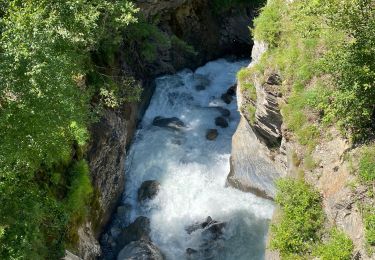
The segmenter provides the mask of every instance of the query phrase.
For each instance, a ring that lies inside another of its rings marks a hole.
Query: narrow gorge
[[[375,0],[70,0],[0,0],[0,259],[129,260],[303,260],[370,260],[375,258]]]

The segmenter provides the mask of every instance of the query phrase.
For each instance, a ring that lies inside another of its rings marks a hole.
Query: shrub
[[[315,253],[321,260],[352,260],[352,254],[354,247],[353,242],[346,234],[336,228],[331,231],[329,240],[325,243],[318,246]]]
[[[369,184],[373,184],[375,181],[375,146],[371,146],[364,149],[361,156],[359,164],[359,175],[362,181]]]
[[[261,15],[254,20],[254,24],[253,35],[256,40],[264,41],[268,43],[272,47],[276,47],[279,43],[280,40],[281,30],[283,28],[282,21],[283,23],[282,17],[282,13],[285,9],[285,2],[282,0],[271,0],[266,6],[261,9]]]
[[[284,179],[279,181],[277,185],[278,191],[276,198],[276,202],[280,207],[282,212],[280,221],[271,227],[272,236],[271,244],[271,248],[279,250],[279,251],[283,257],[289,257],[292,255],[303,255],[310,250],[315,242],[319,241],[320,237],[319,233],[324,220],[320,194],[302,180]]]

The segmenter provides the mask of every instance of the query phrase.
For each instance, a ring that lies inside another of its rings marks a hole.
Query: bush
[[[365,148],[361,156],[359,164],[359,175],[362,181],[368,184],[373,184],[375,181],[375,146],[373,146]]]
[[[330,230],[331,231],[329,240],[325,243],[318,246],[315,253],[321,260],[351,260],[354,247],[353,242],[346,234],[341,231],[337,229]]]
[[[320,240],[320,233],[324,219],[320,194],[302,180],[284,179],[279,181],[277,185],[278,191],[276,198],[276,203],[281,207],[281,218],[276,225],[271,226],[271,248],[279,250],[279,251],[283,257],[290,257],[294,255],[304,255],[310,250],[314,244]]]
[[[263,41],[267,42],[271,47],[276,47],[280,42],[281,30],[283,27],[282,13],[285,9],[286,3],[282,0],[271,0],[266,6],[261,9],[261,14],[254,20],[254,24],[253,35],[256,40]]]

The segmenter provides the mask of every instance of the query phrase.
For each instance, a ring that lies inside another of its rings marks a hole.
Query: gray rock
[[[125,246],[131,243],[131,242],[141,240],[148,241],[150,240],[149,235],[151,230],[150,227],[150,221],[147,217],[141,216],[140,215],[135,221],[125,228],[123,229],[121,233],[117,239],[117,248],[116,252],[118,252]]]
[[[158,181],[154,180],[150,180],[143,182],[141,186],[138,190],[138,200],[141,202],[152,199],[156,196],[160,188],[160,184]]]
[[[184,126],[185,128],[185,123],[176,117],[166,118],[159,116],[157,117],[155,117],[153,121],[153,125],[155,126],[168,128],[176,130],[181,130]]]
[[[165,259],[161,252],[151,241],[145,240],[141,240],[137,241],[134,241],[129,244],[122,249],[117,258],[117,260],[161,260]]]
[[[228,127],[229,125],[227,121],[224,117],[218,117],[215,119],[215,123],[216,125],[221,127],[224,128]]]
[[[218,132],[217,129],[209,129],[208,131],[207,129],[206,138],[207,139],[211,141],[215,140],[218,136]]]

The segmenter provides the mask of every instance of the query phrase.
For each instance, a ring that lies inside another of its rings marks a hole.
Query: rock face
[[[260,140],[268,144],[273,144],[275,137],[272,126],[276,117],[282,124],[281,117],[275,115],[279,112],[277,103],[272,103],[275,107],[271,107],[269,101],[275,102],[275,100],[265,95],[262,98],[260,92],[265,94],[263,86],[259,85],[257,91],[258,100],[256,106],[256,116],[255,123],[252,127],[242,113],[240,122],[235,133],[232,138],[231,169],[226,182],[231,186],[247,192],[252,192],[259,196],[271,199],[274,198],[276,192],[275,185],[275,181],[283,175],[283,172],[276,168],[273,161],[269,157],[269,152],[266,146],[262,145],[259,141]],[[258,62],[261,56],[267,49],[266,45],[260,42],[255,42],[252,54],[253,60],[251,66]],[[241,87],[238,83],[237,90],[237,101],[240,109],[247,100],[242,96]],[[281,139],[281,131],[276,136],[277,144]],[[262,130],[262,136],[260,133]]]
[[[152,199],[156,196],[159,191],[160,187],[160,183],[154,180],[150,180],[143,182],[141,186],[138,190],[138,200],[141,202]]]
[[[138,240],[140,241],[136,241],[132,242],[123,248],[117,258],[117,260],[164,260],[164,257],[160,251],[152,242],[144,240]]]
[[[266,145],[270,148],[279,148],[281,144],[282,136],[281,128],[282,122],[282,117],[280,111],[279,103],[280,91],[279,86],[281,85],[281,81],[280,77],[276,74],[271,74],[265,83],[260,84],[259,80],[256,80],[257,97],[255,119],[253,126],[255,132]]]
[[[276,191],[274,183],[281,175],[279,171],[277,171],[272,162],[266,155],[266,150],[259,142],[252,129],[244,117],[242,117],[235,133],[232,139],[231,169],[227,179],[228,185],[246,192],[251,192],[262,197],[273,199]]]

